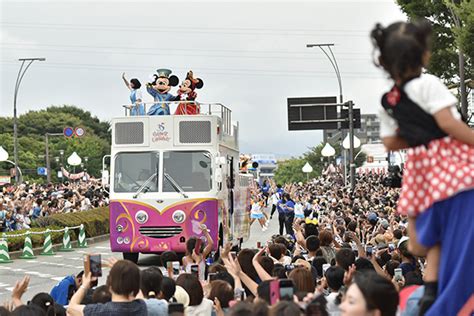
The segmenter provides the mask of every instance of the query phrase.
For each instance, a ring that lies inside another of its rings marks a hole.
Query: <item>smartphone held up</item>
[[[99,254],[86,254],[84,258],[84,272],[86,275],[90,272],[92,277],[101,277],[102,275],[102,270],[101,255]]]

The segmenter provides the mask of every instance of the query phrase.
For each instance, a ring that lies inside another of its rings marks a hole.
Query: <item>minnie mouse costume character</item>
[[[193,101],[197,98],[197,93],[193,90],[197,89],[201,89],[203,86],[203,81],[199,78],[194,78],[192,70],[190,70],[187,74],[186,78],[179,87],[178,92],[179,100],[184,101]],[[200,109],[199,105],[193,102],[188,103],[180,103],[175,112],[175,115],[194,115],[200,113]]]
[[[178,85],[179,79],[174,75],[170,75],[172,71],[168,69],[158,69],[156,74],[154,74],[154,81],[150,83],[147,83],[147,92],[154,97],[155,104],[150,108],[147,114],[150,115],[170,115],[169,105],[165,102],[176,101],[180,98],[169,93],[171,87]]]

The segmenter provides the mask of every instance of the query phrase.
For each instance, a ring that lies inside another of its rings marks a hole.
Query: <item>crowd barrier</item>
[[[79,229],[78,242],[77,248],[87,248],[87,243],[84,225],[82,223],[81,225],[72,227],[67,227],[57,230],[53,230],[47,229],[41,232],[34,232],[30,231],[20,234],[11,234],[3,233],[0,239],[0,264],[13,262],[10,258],[8,247],[8,238],[25,237],[23,250],[21,256],[18,258],[25,259],[35,259],[32,243],[30,235],[45,235],[43,246],[43,249],[40,255],[49,256],[54,255],[51,233],[55,233],[64,232],[61,248],[57,251],[66,252],[73,251],[69,231],[75,229]]]

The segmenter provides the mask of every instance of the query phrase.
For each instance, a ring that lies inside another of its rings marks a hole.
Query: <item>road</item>
[[[31,279],[29,288],[27,292],[24,296],[24,302],[28,301],[36,294],[40,292],[50,292],[51,288],[66,276],[77,273],[83,269],[83,255],[87,253],[100,253],[103,259],[113,257],[121,258],[121,254],[111,252],[108,241],[98,243],[89,245],[88,249],[76,249],[72,252],[56,252],[56,256],[39,256],[35,259],[30,260],[20,259],[15,259],[13,263],[4,264],[0,264],[0,304],[10,297],[13,288],[16,281],[21,279],[25,275],[29,275]],[[243,248],[255,248],[258,241],[263,243],[269,239],[272,235],[278,233],[278,220],[276,215],[271,222],[267,231],[263,233],[258,222],[256,222],[252,225],[250,239],[243,244]],[[140,267],[145,267],[159,264],[158,256],[151,254],[141,254],[139,261]],[[103,277],[99,279],[99,285],[104,284],[109,271],[107,268],[103,268]]]

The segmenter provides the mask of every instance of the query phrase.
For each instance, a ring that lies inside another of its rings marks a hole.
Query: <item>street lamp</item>
[[[89,157],[85,156],[87,157],[84,157],[84,163],[85,169],[84,167],[84,172],[87,172],[87,165]]]
[[[350,136],[351,134],[350,132],[346,137],[343,142],[343,148],[349,150],[350,160],[350,181],[351,189],[354,190],[355,186],[355,159],[353,156],[353,149],[360,147],[361,143],[358,137],[354,135],[353,134],[352,140]],[[346,173],[346,164],[344,164],[344,173]]]
[[[322,156],[326,157],[330,157],[332,156],[336,153],[334,148],[328,143],[326,143],[326,144],[323,148],[321,152]]]
[[[20,168],[13,162],[9,160],[8,161],[9,156],[8,152],[1,146],[0,147],[0,162],[6,162],[10,163],[14,165],[16,169],[15,175],[18,175],[19,173],[19,178],[21,181],[22,177],[22,173]]]
[[[338,80],[339,90],[340,101],[341,105],[343,102],[343,98],[342,81],[337,61],[335,57],[331,48],[336,44],[332,43],[327,43],[321,44],[317,43],[319,44],[307,44],[306,46],[307,48],[311,48],[318,47],[326,56],[329,60],[336,74],[337,80]],[[324,49],[325,47],[329,52],[329,53]]]
[[[26,72],[31,65],[35,61],[45,61],[45,58],[21,58],[17,60],[22,62],[20,69],[17,76],[14,93],[14,163],[17,169],[20,170],[18,166],[18,145],[17,124],[17,102],[18,90],[21,82]],[[19,177],[18,173],[15,173],[15,179],[18,184],[19,181]],[[23,69],[26,62],[28,62],[27,66]]]
[[[59,150],[60,156],[60,162],[61,160],[60,168],[61,172],[60,175],[61,179],[61,182],[63,182],[64,178],[62,170],[64,163],[63,165],[64,150],[60,149],[62,150]],[[58,175],[59,177],[59,174]]]
[[[303,173],[306,173],[307,177],[307,183],[309,180],[309,175],[313,170],[312,166],[307,162],[306,163],[302,168]]]
[[[348,134],[343,141],[343,145],[344,149],[350,149],[350,137]],[[354,149],[359,148],[361,144],[360,139],[356,136],[354,135],[353,139],[354,143],[353,147]]]

